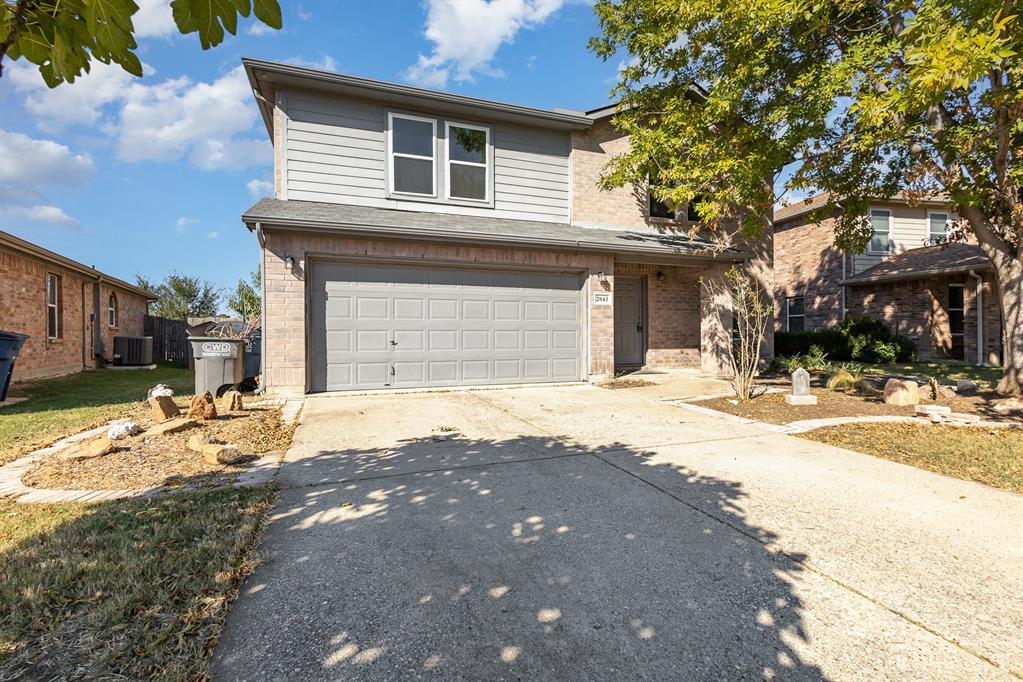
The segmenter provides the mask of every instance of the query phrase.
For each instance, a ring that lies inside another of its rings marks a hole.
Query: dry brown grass
[[[876,424],[858,423],[816,429],[800,435],[801,437],[849,449],[962,479],[974,481],[1023,493],[1023,429],[900,423]]]

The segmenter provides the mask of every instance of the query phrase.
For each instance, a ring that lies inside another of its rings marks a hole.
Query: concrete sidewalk
[[[633,393],[582,386],[390,396],[310,398],[281,474],[284,489],[264,540],[265,563],[246,581],[215,655],[214,674],[219,679],[406,679],[410,678],[577,679],[1008,679],[1023,672],[1023,530],[1023,497],[678,408]]]

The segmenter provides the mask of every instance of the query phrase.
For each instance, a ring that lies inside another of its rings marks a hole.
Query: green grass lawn
[[[992,388],[1001,378],[1003,373],[1001,369],[996,367],[983,367],[962,363],[916,362],[914,363],[896,363],[884,365],[861,365],[863,373],[876,375],[897,374],[929,378],[933,377],[942,380],[954,382],[963,379],[973,380],[982,388]]]
[[[70,376],[15,384],[11,387],[10,396],[28,396],[28,400],[0,408],[0,465],[36,448],[44,446],[62,437],[96,426],[115,418],[126,416],[139,409],[148,389],[160,382],[172,387],[177,395],[191,395],[194,386],[193,371],[181,368],[161,366],[154,370],[101,370],[81,372]]]
[[[255,567],[254,546],[259,537],[262,521],[275,496],[270,488],[231,489],[173,494],[161,498],[92,504],[35,505],[0,502],[0,599],[4,614],[0,621],[0,679],[208,679],[209,659],[241,579]]]
[[[905,423],[891,424],[854,423],[817,429],[799,435],[805,438],[883,458],[951,476],[1023,493],[1023,429],[989,428]]]

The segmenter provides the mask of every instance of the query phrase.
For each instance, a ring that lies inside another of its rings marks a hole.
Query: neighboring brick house
[[[286,393],[329,390],[599,380],[619,369],[639,367],[698,367],[714,373],[726,371],[732,313],[726,298],[709,295],[699,281],[715,282],[734,263],[748,262],[770,291],[770,233],[753,243],[737,241],[722,250],[704,238],[686,236],[689,219],[651,218],[645,188],[600,192],[595,183],[602,167],[628,141],[608,124],[612,109],[583,112],[535,109],[264,61],[243,60],[275,150],[275,197],[261,200],[241,217],[263,246],[264,300],[264,377],[269,390]]]
[[[114,336],[141,336],[150,294],[135,286],[7,233],[0,231],[0,330],[27,334],[31,337],[22,348],[17,360],[13,377],[14,381],[66,374],[97,367],[112,360]]]
[[[809,200],[775,211],[774,251],[776,331],[812,330],[836,325],[848,317],[867,314],[887,322],[892,331],[915,340],[918,356],[924,359],[959,359],[982,364],[1001,364],[1002,337],[997,294],[991,263],[975,244],[945,243],[948,224],[957,217],[943,199],[909,201],[901,198],[871,204],[870,213],[874,234],[864,254],[844,254],[834,244],[836,215],[812,223],[810,213],[827,202],[827,195],[819,195]],[[977,293],[983,303],[978,326]]]

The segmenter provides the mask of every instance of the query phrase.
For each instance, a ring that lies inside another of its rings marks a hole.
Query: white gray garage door
[[[313,261],[311,276],[311,385],[312,391],[567,381],[580,380],[582,351],[581,274]]]

